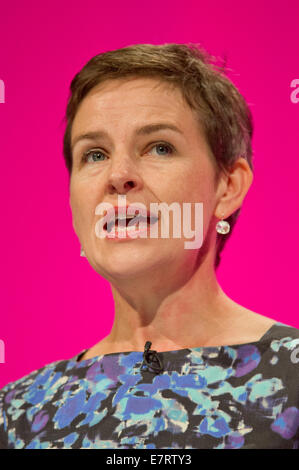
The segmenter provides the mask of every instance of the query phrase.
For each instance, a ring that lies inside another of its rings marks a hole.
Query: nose
[[[125,157],[122,161],[114,162],[114,163],[108,178],[107,185],[108,193],[111,194],[117,193],[118,194],[125,194],[129,191],[133,189],[140,189],[142,185],[142,180],[135,168],[133,163],[128,161]]]

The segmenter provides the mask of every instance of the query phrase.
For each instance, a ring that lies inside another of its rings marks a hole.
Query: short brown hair
[[[217,65],[217,59],[211,55],[198,44],[191,43],[183,44],[170,43],[161,45],[143,44],[133,45],[99,54],[90,59],[82,69],[76,74],[71,83],[65,118],[66,125],[63,144],[63,152],[66,166],[70,176],[72,171],[71,131],[73,122],[80,103],[91,89],[103,81],[128,77],[153,77],[167,82],[179,87],[187,103],[195,111],[216,161],[216,169],[215,182],[217,182],[221,173],[230,170],[237,158],[244,157],[253,171],[252,146],[253,125],[252,114],[243,97],[233,83],[227,78],[225,65]],[[231,228],[229,233],[225,235],[217,233],[217,240],[215,262],[215,269],[219,265],[221,252],[232,231],[240,212],[240,207],[226,219],[229,223]]]

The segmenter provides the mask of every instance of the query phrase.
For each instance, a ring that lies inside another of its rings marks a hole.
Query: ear
[[[222,178],[221,185],[219,185],[219,190],[221,194],[215,211],[215,216],[220,219],[224,213],[224,218],[228,217],[242,206],[245,197],[253,181],[253,173],[247,161],[244,157],[239,157],[232,166],[231,170],[226,173],[226,177]]]

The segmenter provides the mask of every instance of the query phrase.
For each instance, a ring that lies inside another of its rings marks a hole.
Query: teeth
[[[119,232],[133,231],[136,231],[136,225],[132,226],[123,228],[119,228],[119,226],[117,230]]]
[[[157,222],[159,217],[154,216],[153,215],[151,219],[150,216],[144,217],[140,215],[130,215],[126,217],[118,217],[118,215],[115,219],[111,219],[109,223],[107,223],[106,228],[108,232],[109,232],[118,225],[117,230],[122,232],[129,231],[134,231],[139,229],[145,225],[152,223],[153,224]],[[132,220],[132,219],[136,218],[136,223],[132,226],[133,225],[130,226],[120,227],[120,223],[124,221],[126,221],[126,219]],[[138,223],[139,227],[137,228]]]
[[[137,225],[132,225],[134,226],[125,227],[123,228],[117,227],[117,232],[134,232],[139,230],[138,228],[137,230]]]

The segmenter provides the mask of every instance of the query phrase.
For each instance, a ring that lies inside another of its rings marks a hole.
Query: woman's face
[[[161,274],[170,272],[171,266],[179,270],[184,270],[195,264],[199,249],[185,249],[184,242],[194,240],[184,236],[183,229],[180,238],[173,238],[172,233],[172,218],[169,219],[170,238],[162,238],[160,232],[157,238],[130,238],[125,241],[117,241],[97,237],[95,230],[96,224],[104,214],[100,216],[95,213],[96,207],[103,202],[108,202],[117,207],[119,194],[126,196],[126,204],[143,203],[149,211],[151,203],[165,203],[170,206],[174,202],[179,203],[183,215],[183,203],[191,203],[191,229],[195,230],[195,202],[203,203],[203,240],[208,233],[209,224],[214,221],[214,213],[217,197],[214,181],[215,175],[215,163],[195,115],[183,98],[179,89],[152,78],[131,78],[124,80],[108,80],[92,89],[80,104],[72,126],[71,142],[73,147],[73,168],[70,183],[70,201],[74,228],[89,262],[98,273],[110,281],[127,278],[134,278],[147,272],[153,274],[157,269]],[[179,130],[163,129],[148,133],[138,133],[138,129],[148,124],[166,123],[175,126]],[[96,131],[105,133],[93,139],[86,139],[77,140],[79,136]],[[94,154],[90,153],[87,161],[83,161],[83,153],[90,150],[95,150]]]

